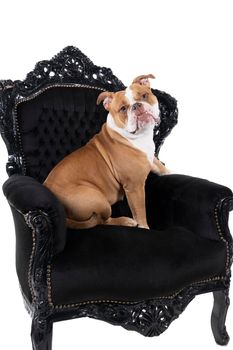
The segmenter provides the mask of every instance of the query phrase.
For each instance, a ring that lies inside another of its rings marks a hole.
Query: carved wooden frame
[[[166,330],[172,321],[177,318],[196,295],[208,292],[214,292],[214,305],[211,320],[212,329],[216,342],[222,345],[227,344],[229,338],[225,328],[225,321],[229,300],[228,296],[230,283],[232,256],[232,240],[228,226],[228,212],[233,209],[233,199],[229,197],[219,202],[215,211],[216,225],[221,239],[225,242],[229,257],[224,277],[194,283],[173,295],[135,303],[115,303],[111,302],[89,303],[77,306],[54,308],[49,297],[50,282],[48,274],[52,257],[52,227],[49,215],[45,212],[40,210],[32,211],[24,214],[25,221],[32,231],[33,240],[32,253],[29,271],[29,283],[34,297],[31,304],[24,295],[25,304],[32,317],[32,341],[34,350],[50,350],[52,345],[52,324],[56,321],[86,316],[103,320],[115,325],[120,325],[129,330],[134,330],[146,336],[158,335]],[[125,88],[124,84],[107,68],[94,65],[81,51],[73,47],[67,47],[52,59],[48,61],[38,62],[33,71],[29,73],[24,81],[16,81],[6,80],[0,82],[0,130],[7,147],[9,155],[7,166],[7,171],[10,176],[15,173],[24,174],[23,161],[23,155],[19,140],[20,135],[15,121],[14,110],[15,104],[40,91],[46,86],[61,84],[86,84],[106,90],[115,91]],[[173,114],[167,119],[159,133],[155,133],[155,141],[158,154],[163,141],[177,122],[177,109],[175,105]],[[159,100],[163,98],[163,92],[154,90]]]

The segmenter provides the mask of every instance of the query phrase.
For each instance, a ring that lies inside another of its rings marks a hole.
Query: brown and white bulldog
[[[158,100],[150,89],[149,78],[155,78],[152,74],[140,76],[134,79],[132,84],[125,90],[117,92],[103,92],[98,96],[97,105],[102,102],[108,112],[107,121],[103,125],[101,131],[97,134],[84,146],[73,152],[56,165],[45,180],[44,185],[50,189],[64,205],[66,213],[68,228],[89,228],[99,224],[115,225],[138,226],[144,228],[149,228],[146,220],[145,197],[144,185],[150,171],[160,174],[170,173],[161,162],[154,156],[155,150],[153,139],[153,128],[160,123]],[[111,218],[111,205],[122,199],[125,194],[134,219],[126,217]]]

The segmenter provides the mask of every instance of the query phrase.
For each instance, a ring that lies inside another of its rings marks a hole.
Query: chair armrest
[[[150,173],[146,183],[146,195],[147,217],[148,223],[151,228],[163,229],[170,226],[182,226],[203,237],[214,239],[220,239],[218,227],[219,222],[222,221],[221,204],[224,199],[230,199],[232,205],[232,191],[228,188],[224,186],[202,179],[184,175],[170,175],[160,176]],[[228,211],[224,210],[224,215],[228,217],[229,210],[231,209],[229,204]],[[231,240],[230,232],[228,235]]]
[[[3,185],[3,191],[10,205],[24,216],[26,220],[26,214],[30,212],[42,211],[47,214],[52,225],[53,239],[53,255],[54,255],[63,250],[66,242],[66,232],[65,213],[64,208],[62,205],[50,190],[33,178],[28,176],[18,175],[12,175],[6,181]]]

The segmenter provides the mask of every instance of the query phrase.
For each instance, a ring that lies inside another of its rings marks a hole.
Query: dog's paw
[[[166,172],[160,173],[159,176],[171,175],[175,173],[170,170],[168,169],[167,168]]]
[[[148,225],[138,225],[139,228],[150,229]]]
[[[108,220],[104,223],[108,225],[113,225],[128,226],[135,227],[137,226],[137,222],[133,219],[129,217],[121,216],[123,217],[111,218],[112,217],[108,218]]]
[[[127,226],[136,227],[138,225],[136,221],[134,219],[127,217],[123,218],[125,219],[125,223],[123,225]]]

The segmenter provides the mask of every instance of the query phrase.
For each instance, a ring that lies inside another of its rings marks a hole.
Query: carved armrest
[[[229,210],[233,209],[233,195],[231,190],[224,186],[202,179],[184,175],[172,175],[158,176],[151,173],[148,177],[146,184],[146,199],[148,223],[151,228],[160,229],[171,226],[183,226],[200,236],[211,239],[223,239],[227,238],[228,242],[232,240],[227,224],[228,218]]]
[[[42,223],[46,221],[47,229],[52,235],[52,251],[54,255],[63,250],[66,242],[66,229],[64,208],[52,192],[32,177],[20,175],[13,175],[3,184],[3,191],[10,205],[18,212],[22,214],[24,218],[24,224],[34,229],[39,228],[43,229]],[[21,227],[18,221],[21,220],[18,216],[14,216],[14,219],[16,227]]]

